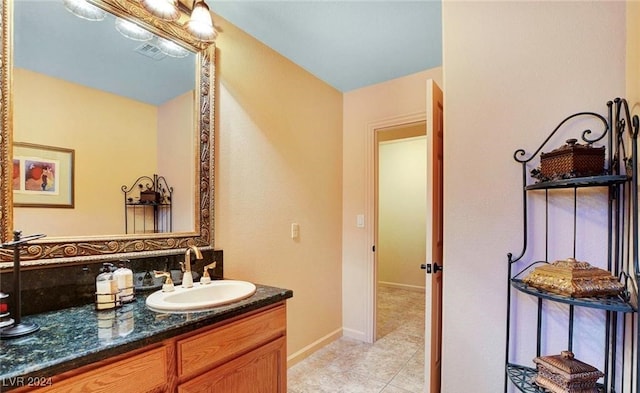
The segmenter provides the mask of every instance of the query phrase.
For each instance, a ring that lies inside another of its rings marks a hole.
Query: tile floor
[[[378,339],[373,345],[344,337],[324,347],[288,370],[288,393],[422,393],[424,384],[424,293],[388,287],[378,287]]]

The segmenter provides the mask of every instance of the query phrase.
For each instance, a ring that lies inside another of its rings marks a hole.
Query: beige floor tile
[[[416,393],[414,392],[405,390],[401,388],[396,387],[391,385],[387,385],[381,393]],[[420,393],[422,392],[421,390]]]
[[[380,287],[378,291],[378,339],[373,345],[344,337],[324,347],[288,370],[288,393],[419,393],[423,392],[424,376],[424,293],[394,288]]]
[[[332,372],[324,370],[318,370],[315,372],[307,373],[306,377],[301,380],[295,382],[289,381],[289,385],[288,392],[303,393],[380,393],[387,383],[350,371]]]
[[[414,393],[419,393],[423,392],[424,384],[424,350],[422,350],[417,352],[409,361],[403,369],[394,377],[390,383],[391,386],[398,387]]]

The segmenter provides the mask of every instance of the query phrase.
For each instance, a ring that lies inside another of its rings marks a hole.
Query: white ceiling
[[[248,33],[338,90],[344,92],[439,66],[442,62],[441,35],[441,2],[434,0],[326,1],[281,1],[207,0],[212,11]],[[100,22],[91,22],[77,18],[65,10],[61,0],[15,0],[14,15],[14,62],[17,66],[157,105],[194,87],[194,56],[183,59],[164,58],[160,60],[150,59],[134,51],[141,43],[123,38],[114,28],[112,16]]]
[[[345,0],[339,1],[269,1],[207,0],[213,11],[332,86],[344,92],[442,65],[441,0],[408,1],[404,0],[354,1]]]

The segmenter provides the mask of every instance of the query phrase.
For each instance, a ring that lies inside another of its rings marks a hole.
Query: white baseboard
[[[291,367],[299,362],[303,360],[318,350],[343,336],[343,330],[344,329],[340,328],[329,334],[324,336],[319,339],[288,356],[287,361],[287,368]]]
[[[369,342],[365,333],[365,332],[347,328],[343,328],[343,335],[346,337],[354,339],[365,342]]]
[[[378,281],[378,285],[387,287],[403,289],[418,292],[424,292],[426,287],[422,286],[418,286],[399,283],[388,282],[382,281]]]

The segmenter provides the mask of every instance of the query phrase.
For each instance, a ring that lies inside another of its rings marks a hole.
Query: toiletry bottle
[[[115,308],[110,310],[105,310],[101,312],[97,313],[98,340],[102,343],[107,343],[112,342],[114,338],[118,336],[118,328],[116,318],[117,314]]]
[[[129,260],[120,260],[118,269],[115,270],[113,274],[118,286],[119,294],[119,298],[122,304],[129,303],[135,301],[135,296],[133,278],[133,273],[131,269],[127,268],[125,264],[129,262]]]
[[[96,278],[96,310],[107,310],[116,308],[119,304],[118,293],[118,288],[116,280],[114,278],[112,270],[114,264],[108,263],[103,263],[102,271]]]
[[[128,335],[133,332],[134,328],[134,310],[132,305],[124,305],[118,312],[117,318],[118,334],[119,337],[124,337]]]

